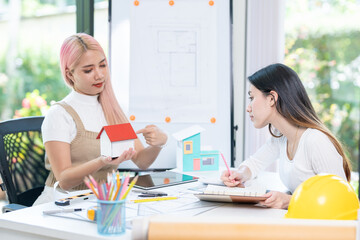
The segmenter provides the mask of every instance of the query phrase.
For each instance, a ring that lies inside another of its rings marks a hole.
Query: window
[[[360,1],[320,0],[311,0],[307,1],[297,0],[286,0],[285,34],[285,63],[298,72],[304,84],[316,111],[323,122],[334,133],[347,149],[354,171],[358,169],[359,124],[360,98],[360,34],[359,26],[360,18]]]
[[[109,57],[109,54],[107,54],[109,51],[109,34],[108,13],[108,0],[96,0],[95,3],[94,10],[95,8],[94,15],[94,36],[96,40],[100,43],[108,57]]]
[[[13,1],[13,3],[19,2],[19,4],[10,4],[12,1],[8,1],[0,0],[0,30],[1,34],[0,43],[0,121],[11,118],[35,115],[43,115],[48,108],[51,101],[58,101],[65,97],[70,91],[63,81],[59,65],[59,54],[61,45],[66,37],[76,33],[76,11],[75,0],[31,0]],[[107,11],[108,1],[100,0],[95,0],[95,21],[99,24],[95,24],[95,36],[103,47],[106,52],[108,47],[108,36]]]
[[[192,154],[193,152],[193,142],[191,141],[184,141],[184,154]]]
[[[215,161],[215,158],[213,157],[206,157],[202,159],[202,165],[214,165]]]
[[[1,8],[0,17],[0,32],[3,33],[0,42],[0,86],[0,121],[18,116],[42,115],[52,100],[59,101],[70,91],[63,82],[59,66],[59,53],[61,44],[66,37],[76,32],[76,14],[75,1],[53,1],[47,0],[37,1],[23,0],[16,4],[10,4],[12,1],[0,1]],[[47,102],[43,102],[44,98]]]

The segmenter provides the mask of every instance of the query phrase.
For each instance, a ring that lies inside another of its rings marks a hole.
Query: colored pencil
[[[229,167],[223,154],[220,152],[221,155],[226,167],[230,177],[231,174],[231,171]],[[234,178],[232,181],[233,182],[235,182]]]
[[[178,198],[179,197],[157,197],[153,198],[148,198],[142,199],[130,200],[131,202],[136,203],[148,202],[157,201],[170,200],[174,200]]]
[[[134,177],[134,178],[127,189],[125,193],[121,198],[121,200],[125,199],[131,190],[132,188],[135,184],[138,178],[138,175]]]
[[[87,186],[88,188],[92,190],[92,192],[97,196],[95,197],[99,198],[99,196],[97,192],[92,184],[89,179],[90,178],[85,177],[84,182]]]

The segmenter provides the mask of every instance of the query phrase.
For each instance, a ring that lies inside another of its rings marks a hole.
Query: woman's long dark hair
[[[336,138],[321,121],[314,110],[310,100],[303,85],[296,72],[290,68],[282,64],[277,63],[268,66],[258,71],[249,77],[248,78],[251,84],[266,95],[270,95],[272,90],[273,91],[277,92],[278,96],[276,103],[276,108],[278,112],[292,124],[299,127],[310,128],[316,129],[326,134],[334,145],[336,149],[343,159],[343,167],[348,181],[350,181],[351,175],[351,165],[340,142]],[[272,131],[272,127],[269,123],[269,130],[272,136],[277,137]]]

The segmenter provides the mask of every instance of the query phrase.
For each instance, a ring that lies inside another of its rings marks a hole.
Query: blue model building
[[[205,130],[201,126],[195,125],[190,127],[173,134],[174,138],[178,141],[177,150],[177,168],[182,171],[214,171],[219,170],[219,151],[201,151],[201,144],[200,133]]]

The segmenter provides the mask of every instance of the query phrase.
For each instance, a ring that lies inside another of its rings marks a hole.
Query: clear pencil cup
[[[102,235],[119,235],[124,233],[126,229],[125,208],[125,200],[113,201],[98,200],[98,208],[96,217],[97,221],[97,225],[98,233]]]

